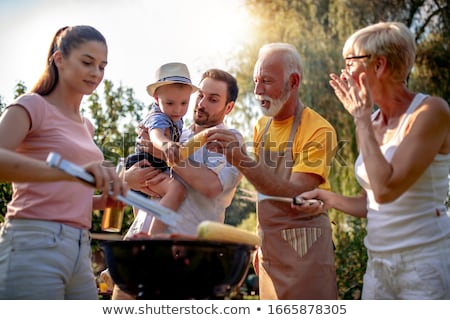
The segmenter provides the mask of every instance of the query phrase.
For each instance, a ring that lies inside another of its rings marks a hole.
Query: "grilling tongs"
[[[177,224],[179,217],[176,212],[162,206],[155,200],[149,199],[132,190],[127,190],[126,196],[118,195],[117,199],[125,204],[132,206],[154,215],[164,223],[170,226],[174,226]],[[83,168],[67,160],[64,160],[58,153],[50,152],[47,158],[47,164],[51,167],[57,168],[74,177],[80,179],[80,180],[93,186],[95,185],[95,178]],[[111,190],[109,194],[113,194]]]

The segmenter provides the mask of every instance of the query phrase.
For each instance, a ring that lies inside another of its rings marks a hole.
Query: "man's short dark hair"
[[[236,78],[229,73],[225,71],[218,69],[209,69],[203,73],[201,80],[203,80],[206,78],[211,78],[216,80],[223,81],[227,84],[227,99],[226,103],[228,103],[232,101],[236,101],[238,94],[238,87]]]

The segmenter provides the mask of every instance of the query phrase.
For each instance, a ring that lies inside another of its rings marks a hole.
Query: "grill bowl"
[[[103,241],[100,245],[104,253],[106,264],[113,280],[120,289],[129,294],[134,295],[139,299],[223,299],[237,291],[242,284],[248,271],[256,247],[252,245],[189,239],[137,239],[131,240]]]

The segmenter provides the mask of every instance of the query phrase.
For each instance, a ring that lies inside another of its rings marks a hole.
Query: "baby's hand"
[[[172,141],[167,143],[166,143],[164,147],[164,152],[166,156],[166,160],[169,167],[171,167],[175,164],[180,160],[180,145],[177,143]]]

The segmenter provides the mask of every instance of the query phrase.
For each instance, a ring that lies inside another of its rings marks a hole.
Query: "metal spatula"
[[[292,197],[292,198],[288,197],[274,196],[266,195],[258,192],[254,192],[243,189],[240,190],[247,194],[250,196],[246,197],[242,197],[248,200],[260,202],[260,201],[269,200],[284,202],[288,203],[292,203],[296,205],[315,204],[322,204],[322,201],[317,199],[305,199],[299,196]]]

